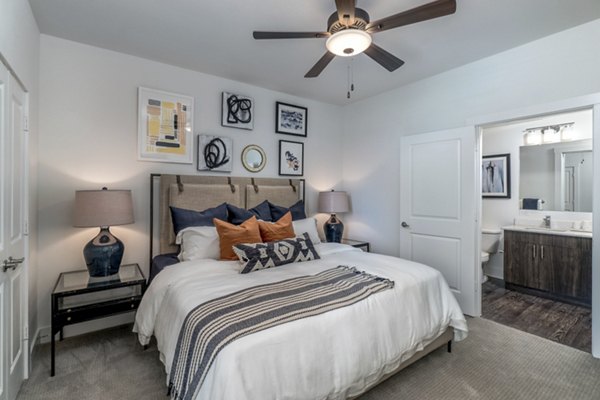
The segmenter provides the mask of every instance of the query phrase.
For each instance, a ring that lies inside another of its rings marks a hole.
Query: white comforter
[[[201,260],[184,262],[165,269],[152,282],[139,307],[134,328],[142,344],[147,344],[154,333],[168,378],[180,329],[185,317],[192,308],[215,297],[267,282],[274,282],[293,277],[313,274],[340,265],[348,265],[393,280],[396,287],[374,295],[356,304],[320,315],[277,326],[239,339],[230,344],[219,353],[200,390],[198,400],[342,399],[358,394],[440,335],[449,326],[455,327],[455,340],[462,340],[467,335],[467,323],[447,284],[438,271],[424,265],[397,258],[363,252],[350,246],[328,243],[315,246],[323,259],[239,275],[239,263],[232,261]]]

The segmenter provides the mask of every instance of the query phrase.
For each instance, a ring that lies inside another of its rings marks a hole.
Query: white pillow
[[[184,261],[202,259],[219,259],[220,257],[219,237],[215,227],[213,226],[201,226],[199,227],[189,227],[184,229],[179,232],[176,238],[176,244],[179,244],[181,251],[177,258],[181,261]]]
[[[315,245],[321,243],[321,240],[318,234],[317,227],[317,223],[316,218],[310,217],[300,220],[292,221],[293,227],[296,237],[300,237],[303,233],[307,232],[311,240]]]

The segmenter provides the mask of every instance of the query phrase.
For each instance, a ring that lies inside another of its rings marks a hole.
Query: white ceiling
[[[374,42],[406,62],[404,66],[390,73],[363,54],[353,57],[355,90],[352,100],[346,100],[348,59],[337,57],[318,78],[309,79],[302,77],[325,52],[325,39],[266,40],[258,41],[252,39],[252,30],[325,31],[327,18],[336,10],[333,0],[50,0],[29,0],[42,33],[159,61],[299,96],[339,104],[356,101],[395,88],[595,19],[600,18],[600,0],[457,0],[457,12],[452,15],[375,34]],[[358,0],[356,5],[368,11],[372,21],[426,3],[431,0]]]

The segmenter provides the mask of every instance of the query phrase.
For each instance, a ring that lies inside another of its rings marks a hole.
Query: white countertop
[[[540,227],[536,227],[515,225],[511,225],[502,227],[503,230],[518,231],[532,233],[536,233],[554,235],[576,237],[588,238],[592,239],[592,232],[579,230],[570,230],[552,229]]]

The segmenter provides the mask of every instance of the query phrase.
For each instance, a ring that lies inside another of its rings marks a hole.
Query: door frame
[[[600,154],[600,92],[589,95],[543,104],[510,110],[471,118],[466,121],[466,126],[474,126],[478,151],[481,159],[481,135],[483,128],[491,125],[511,123],[524,119],[540,117],[561,113],[593,109],[593,154]],[[592,247],[592,354],[595,358],[600,358],[600,240],[594,240]],[[600,173],[595,173],[593,177],[593,202],[592,215],[597,216],[593,220],[592,236],[597,238],[600,233]],[[481,229],[482,201],[476,201],[476,212],[477,217],[476,226],[480,233]],[[479,199],[481,195],[481,168],[477,167],[475,176],[478,180],[477,184],[479,188],[475,194]],[[593,164],[593,171],[600,171],[600,157],[594,157]],[[480,260],[481,249],[478,237],[476,245],[477,256]]]

